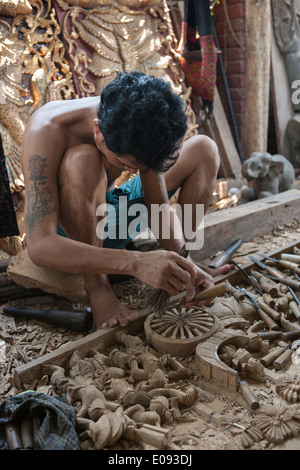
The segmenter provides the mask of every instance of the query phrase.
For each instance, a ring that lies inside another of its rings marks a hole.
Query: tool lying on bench
[[[293,271],[299,275],[300,273],[300,269],[298,264],[289,261],[283,260],[279,260],[275,258],[271,257],[258,253],[257,254],[257,255],[267,260],[273,261],[273,262],[277,263],[284,268],[288,269],[292,271]]]
[[[281,283],[289,286],[295,290],[299,290],[300,288],[300,282],[294,280],[288,277],[284,276],[284,274],[279,272],[278,270],[269,266],[268,266],[250,255],[248,255],[251,260],[268,273],[264,275],[277,282],[281,282]]]
[[[279,325],[274,321],[272,317],[263,310],[259,304],[250,294],[247,290],[243,288],[238,288],[243,292],[244,292],[249,299],[251,303],[255,306],[260,317],[265,323],[267,327],[271,330],[279,330]]]
[[[239,239],[236,241],[226,250],[213,258],[208,266],[209,268],[213,268],[215,269],[228,263],[230,260],[235,251],[240,247],[242,243],[242,239]]]
[[[69,310],[47,309],[30,309],[6,306],[3,306],[3,313],[12,316],[22,318],[33,319],[46,322],[58,327],[69,329],[80,332],[88,331],[93,326],[93,317],[91,312],[87,310],[85,311]]]

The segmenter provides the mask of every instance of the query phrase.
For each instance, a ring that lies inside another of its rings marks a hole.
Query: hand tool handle
[[[263,310],[272,318],[274,319],[272,320],[279,321],[280,319],[281,315],[279,312],[272,308],[268,305],[263,302],[259,301],[258,300],[258,304],[261,308]]]
[[[295,301],[291,301],[289,304],[289,306],[291,310],[298,321],[300,318],[300,309],[296,302]]]
[[[3,313],[9,315],[16,317],[25,318],[35,319],[40,321],[44,321],[56,326],[81,332],[88,331],[92,326],[93,322],[93,318],[91,313],[87,311],[76,311],[49,309],[46,310],[18,308],[17,307],[3,306]]]
[[[269,267],[271,266],[266,266],[266,268],[265,268],[267,272],[271,275],[275,277],[280,278],[284,277],[283,273],[278,270],[275,268]]]
[[[208,267],[213,268],[217,268],[224,265],[224,264],[228,263],[233,253],[240,247],[242,243],[242,239],[239,239],[231,245],[228,249],[213,258]]]
[[[300,328],[299,330],[295,330],[282,333],[281,332],[281,336],[282,340],[287,341],[292,341],[297,339],[300,338]]]
[[[22,442],[20,428],[18,424],[14,423],[6,423],[5,425],[5,429],[6,437],[9,449],[11,450],[15,450],[22,449]]]
[[[282,355],[285,350],[284,346],[280,348],[278,348],[274,351],[272,351],[268,354],[262,358],[260,359],[260,363],[265,367],[267,367],[273,363],[275,359],[276,359],[281,355]]]
[[[300,255],[286,253],[282,253],[280,256],[282,260],[285,260],[293,262],[296,264],[297,262],[299,265],[300,261]]]
[[[273,362],[273,364],[276,370],[280,370],[290,359],[292,355],[293,351],[290,349],[287,350]]]
[[[300,274],[300,270],[299,266],[295,263],[283,260],[280,260],[279,263],[284,267],[293,271],[298,274]]]
[[[261,286],[260,282],[259,282],[251,275],[250,275],[247,277],[247,281],[251,286],[260,291],[262,290],[262,286]]]
[[[257,309],[257,310],[260,317],[265,323],[270,330],[279,330],[279,327],[269,315],[260,308]]]
[[[226,293],[225,282],[218,284],[210,288],[205,289],[204,291],[199,293],[195,295],[195,299],[198,300],[206,300],[212,298],[216,298],[214,297],[220,296]]]
[[[264,332],[260,332],[256,335],[265,340],[274,340],[278,339],[282,337],[282,332],[280,331],[268,331]]]
[[[250,388],[245,382],[241,382],[239,388],[242,395],[248,405],[250,406],[251,410],[256,410],[259,406],[259,402]]]
[[[262,297],[263,297],[264,302],[272,308],[275,307],[276,302],[275,302],[274,298],[267,293],[264,293]]]
[[[278,289],[275,285],[269,283],[263,282],[261,282],[261,288],[264,292],[268,294],[273,298],[278,297],[279,294]]]
[[[280,277],[282,278],[278,278],[278,281],[283,284],[288,286],[295,290],[299,290],[300,288],[300,283],[297,281],[295,281],[292,279],[284,277]]]
[[[240,301],[245,299],[245,294],[241,291],[240,291],[233,286],[231,285],[229,281],[224,281],[225,287],[227,292],[233,295],[236,299],[236,300]]]
[[[32,449],[33,447],[33,428],[32,421],[30,417],[26,418],[24,418],[21,422],[20,426],[22,442],[24,450],[25,449]]]

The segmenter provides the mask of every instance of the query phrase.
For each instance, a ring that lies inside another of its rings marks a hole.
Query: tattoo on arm
[[[53,190],[47,186],[45,172],[47,165],[46,158],[44,158],[39,155],[30,155],[28,163],[28,169],[29,173],[28,180],[30,183],[26,197],[26,219],[30,237],[36,224],[40,223],[46,215],[51,214],[55,209]]]

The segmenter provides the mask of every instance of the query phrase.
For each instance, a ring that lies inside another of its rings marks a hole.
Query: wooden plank
[[[66,346],[62,346],[57,350],[40,357],[15,369],[13,375],[16,388],[21,388],[22,384],[26,383],[29,384],[36,379],[41,378],[43,371],[43,367],[50,364],[63,366],[70,358],[74,351],[77,351],[83,355],[83,357],[90,351],[94,349],[99,349],[101,345],[108,347],[116,343],[116,335],[120,332],[131,335],[140,333],[143,329],[144,321],[148,313],[144,310],[139,313],[139,318],[133,323],[126,328],[118,326],[113,328],[112,327],[108,327],[89,334],[84,337],[67,344]]]
[[[33,264],[28,255],[27,250],[25,250],[14,258],[7,269],[7,272],[12,280],[17,284],[29,289],[40,289],[46,292],[67,298],[76,302],[87,304],[89,300],[87,294],[84,289],[83,276],[61,272],[53,269],[39,267]]]
[[[288,158],[289,158],[289,148],[286,136],[286,128],[289,121],[293,117],[293,112],[290,93],[290,89],[284,62],[277,45],[274,34],[274,29],[272,24],[271,31],[271,84],[273,105],[276,133],[277,146],[278,152]]]
[[[220,167],[220,177],[230,177],[241,178],[241,163],[228,121],[220,97],[218,90],[216,90],[216,94],[214,102],[214,111],[211,123],[203,124],[203,127],[205,134],[212,138],[217,145],[219,150],[221,160]]]
[[[192,252],[192,257],[197,261],[211,256],[220,251],[226,250],[236,239],[241,238],[243,242],[253,240],[255,237],[260,236],[272,231],[275,227],[299,220],[299,213],[300,193],[298,189],[292,189],[281,193],[224,210],[207,214],[204,220],[204,246],[199,250]]]
[[[245,278],[242,272],[236,268],[227,274],[221,275],[216,278],[214,282],[218,284],[227,280],[233,285],[237,285],[242,282]],[[292,253],[294,248],[296,247],[300,248],[300,238],[290,243],[285,245],[279,249],[270,252],[267,256],[278,258],[281,253]],[[251,261],[245,265],[243,265],[243,271],[250,272],[253,268],[257,269],[257,266]]]
[[[75,350],[77,350],[84,355],[90,350],[99,348],[102,343],[106,348],[114,344],[116,336],[119,332],[132,335],[141,333],[143,330],[144,322],[149,312],[143,309],[139,314],[139,319],[134,322],[125,328],[119,327],[108,327],[102,330],[99,330],[94,333],[89,334],[82,338],[66,345],[51,353],[45,355],[35,360],[21,366],[14,370],[14,381],[16,387],[21,388],[22,384],[29,383],[42,376],[43,366],[50,364],[63,366]],[[244,279],[242,274],[237,268],[229,273],[216,278],[216,284],[222,283],[226,279],[234,285],[239,283]],[[270,256],[275,257],[282,253],[291,253],[295,246],[300,247],[300,239],[270,253]],[[254,263],[251,262],[242,268],[248,272],[254,267]],[[207,373],[209,378],[211,371],[211,367],[207,363]],[[171,301],[175,300],[177,296],[171,298]]]
[[[246,111],[245,142],[245,158],[249,158],[253,152],[267,152],[268,136],[269,96],[270,72],[270,53],[271,17],[271,4],[270,0],[245,0],[246,16],[247,72],[246,70],[247,82]]]

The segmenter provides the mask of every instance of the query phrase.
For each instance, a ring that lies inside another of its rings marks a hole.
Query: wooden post
[[[267,152],[268,130],[269,107],[270,71],[271,23],[271,9],[270,0],[246,0],[246,29],[247,51],[247,86],[246,109],[246,153],[245,157],[249,158],[252,152]]]

